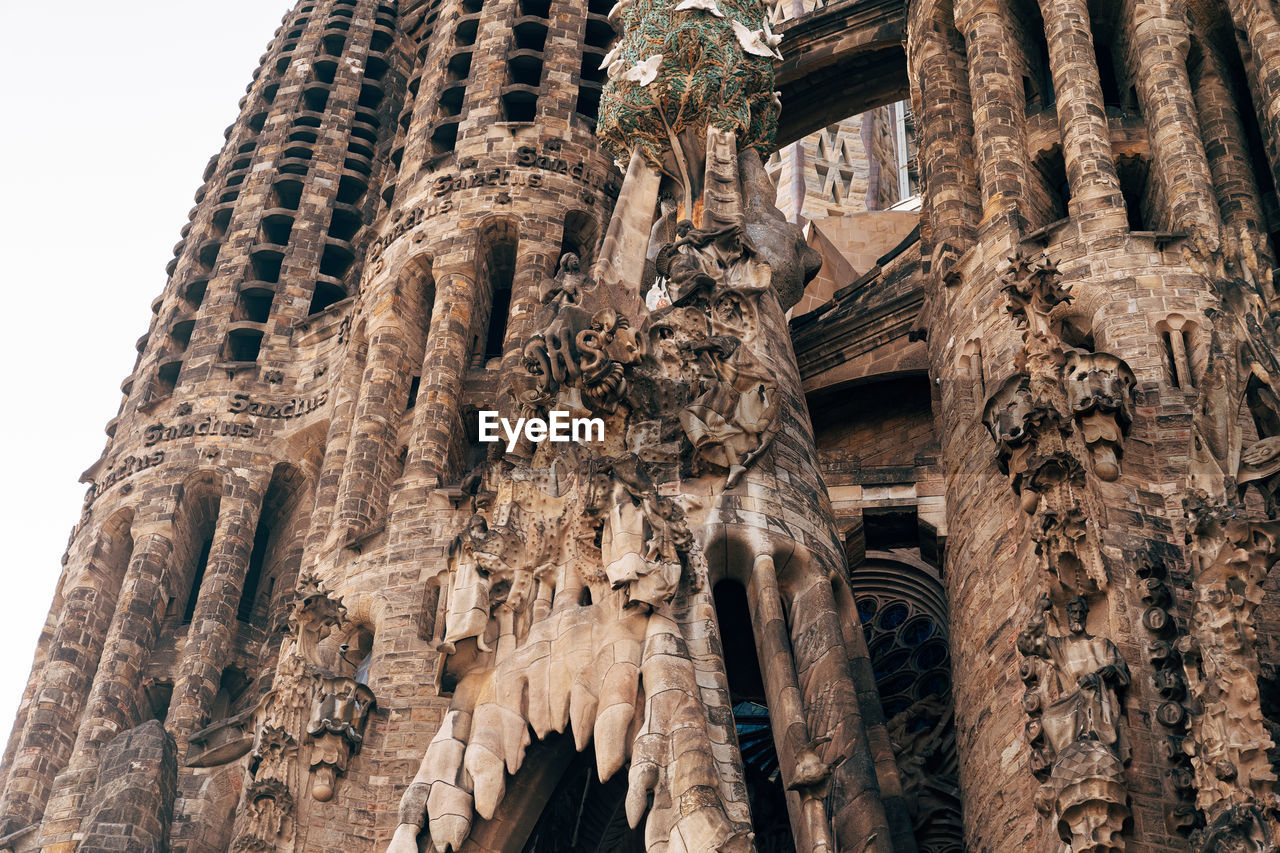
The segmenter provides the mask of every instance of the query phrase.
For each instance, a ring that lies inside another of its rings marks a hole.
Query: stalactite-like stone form
[[[698,650],[709,641],[707,624],[680,618],[684,609],[707,592],[706,554],[739,545],[717,540],[714,510],[696,494],[745,495],[774,457],[781,421],[794,406],[793,369],[779,340],[780,292],[793,300],[817,268],[813,254],[765,197],[758,154],[738,149],[755,130],[718,127],[715,114],[702,116],[689,145],[673,139],[630,138],[631,166],[594,275],[583,275],[577,256],[568,253],[541,289],[542,308],[523,352],[530,377],[519,397],[522,414],[547,416],[555,408],[594,414],[605,424],[604,448],[523,447],[485,469],[476,492],[479,511],[449,549],[449,561],[434,577],[445,618],[435,632],[450,676],[458,680],[451,707],[401,805],[400,823],[389,850],[408,853],[424,830],[439,853],[462,846],[478,819],[494,819],[508,794],[508,776],[518,776],[534,740],[570,731],[578,750],[593,745],[598,776],[605,783],[628,764],[626,810],[632,828],[643,824],[650,849],[751,850],[740,791],[718,771],[713,757],[733,749],[713,722],[714,707],[699,682]],[[894,832],[910,846],[909,828],[888,826],[856,700],[848,690],[812,690],[815,672],[843,683],[847,664],[829,576],[816,571],[818,556],[788,558],[799,569],[778,577],[764,530],[742,533],[758,571],[743,578],[759,595],[759,637],[769,680],[793,833],[809,850],[892,850]],[[673,303],[651,310],[638,298],[653,282],[636,280],[648,255],[640,222],[653,220],[659,166],[675,163],[669,175],[682,184],[687,216],[654,255],[653,274],[663,279]],[[643,87],[682,70],[657,56],[620,76]],[[745,102],[759,101],[752,68],[717,67],[746,89]],[[694,27],[673,36],[696,47],[702,29]],[[605,109],[635,109],[621,97]],[[783,588],[795,615],[786,624]],[[657,18],[638,7],[646,28]]]

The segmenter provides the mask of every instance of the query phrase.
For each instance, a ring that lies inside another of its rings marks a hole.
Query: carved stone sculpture
[[[537,381],[537,392],[524,398],[525,403],[546,403],[562,385],[578,387],[587,406],[597,412],[612,412],[626,390],[623,365],[633,363],[640,357],[639,338],[632,332],[628,318],[612,308],[603,307],[594,312],[582,306],[584,276],[579,273],[576,255],[568,254],[563,257],[557,278],[543,283],[541,293],[544,305],[534,322],[538,331],[524,347],[525,365]]]
[[[726,488],[733,488],[754,460],[767,448],[777,429],[778,406],[771,381],[742,350],[741,341],[725,336],[715,336],[693,347],[699,356],[701,393],[681,414],[681,419],[698,461],[727,470]]]
[[[1165,818],[1169,831],[1189,835],[1201,822],[1192,803],[1194,780],[1190,756],[1184,746],[1189,715],[1185,705],[1188,695],[1182,660],[1177,645],[1181,637],[1179,621],[1174,614],[1176,605],[1163,560],[1153,555],[1144,555],[1137,560],[1140,596],[1147,608],[1142,615],[1142,624],[1152,638],[1147,647],[1148,659],[1154,669],[1153,682],[1161,700],[1154,717],[1168,733],[1159,751],[1169,768],[1165,774]]]
[[[1067,354],[1064,372],[1068,404],[1081,429],[1083,439],[1092,456],[1094,473],[1103,481],[1117,480],[1120,474],[1119,459],[1124,435],[1131,420],[1131,390],[1135,382],[1132,372],[1120,358],[1104,353],[1087,353],[1076,350]]]
[[[1039,685],[1044,733],[1053,755],[1060,753],[1075,740],[1096,740],[1109,747],[1122,751],[1119,721],[1121,714],[1117,692],[1129,684],[1129,669],[1114,643],[1107,639],[1089,635],[1084,627],[1089,607],[1082,597],[1071,599],[1065,607],[1070,635],[1053,637],[1048,631],[1046,616],[1052,607],[1047,596],[1038,601],[1039,613],[1034,614],[1018,639],[1018,648],[1024,656],[1039,658],[1046,662]]]
[[[322,803],[332,798],[337,776],[346,772],[350,757],[362,743],[368,716],[374,705],[374,693],[366,686],[348,677],[324,677],[321,683],[307,731],[313,742],[310,764],[313,772],[312,795]]]
[[[332,633],[346,625],[346,608],[340,600],[331,596],[316,576],[308,574],[300,578],[297,598],[289,618],[289,635],[281,650],[275,683],[253,712],[256,725],[245,790],[240,803],[241,829],[231,848],[237,851],[273,851],[291,845],[295,803],[294,795],[306,775],[304,768],[314,771],[311,788],[313,798],[324,803],[333,797],[337,777],[346,771],[351,754],[360,747],[367,718],[374,705],[374,695],[367,686],[330,671],[320,646]],[[231,760],[236,754],[228,751],[223,760]]]
[[[1191,717],[1191,736],[1186,744],[1195,774],[1196,802],[1208,825],[1201,838],[1215,837],[1223,845],[1230,836],[1241,849],[1262,850],[1277,836],[1275,774],[1268,755],[1275,745],[1261,710],[1254,612],[1263,599],[1261,584],[1271,566],[1280,558],[1280,522],[1249,522],[1228,506],[1214,505],[1194,496],[1187,503],[1193,526],[1191,538],[1195,595],[1190,634],[1178,640],[1189,692],[1203,710]]]
[[[1119,833],[1129,812],[1123,780],[1123,763],[1127,758],[1127,746],[1120,726],[1121,710],[1119,694],[1129,683],[1129,670],[1117,647],[1109,639],[1091,636],[1085,626],[1089,606],[1081,596],[1072,599],[1065,605],[1069,634],[1057,637],[1048,631],[1048,617],[1053,605],[1045,595],[1018,639],[1018,649],[1027,659],[1022,672],[1029,689],[1023,705],[1033,717],[1027,731],[1033,746],[1033,770],[1045,781],[1035,801],[1043,814],[1051,815],[1058,834],[1072,851],[1122,851],[1125,845]]]

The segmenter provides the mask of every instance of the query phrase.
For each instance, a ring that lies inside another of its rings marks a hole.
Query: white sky
[[[259,57],[293,0],[124,0],[64,0],[55,4],[3,0],[6,37],[0,59],[0,300],[6,319],[0,338],[0,366],[4,380],[0,443],[5,453],[0,481],[0,540],[4,554],[0,588],[0,754],[8,737],[60,570],[60,559],[87,489],[77,479],[105,448],[104,426],[116,414],[121,398],[118,386],[134,366],[134,341],[148,329],[150,304],[166,284],[165,270],[208,158],[218,151]]]

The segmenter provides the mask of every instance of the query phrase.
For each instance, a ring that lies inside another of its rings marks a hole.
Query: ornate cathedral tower
[[[1273,476],[1276,432],[1275,215],[1274,10],[1259,3],[945,2],[909,3],[908,51],[926,193],[922,233],[931,370],[939,383],[949,531],[947,565],[960,770],[970,850],[1276,849],[1271,682],[1259,679],[1274,663],[1274,598],[1262,589],[1278,553]]]

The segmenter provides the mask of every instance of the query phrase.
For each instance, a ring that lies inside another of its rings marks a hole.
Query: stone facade
[[[88,492],[0,771],[0,851],[474,851],[1272,851],[1280,844],[1275,763],[1280,720],[1280,497],[1280,341],[1274,273],[1280,172],[1280,24],[1269,3],[1047,0],[841,0],[765,5],[744,0],[301,0],[275,35],[196,197],[102,457],[84,473]],[[559,411],[589,427],[579,441],[484,440],[490,417],[554,420]],[[918,164],[921,211],[898,210],[904,157]],[[911,103],[911,144],[895,132],[903,98]]]

